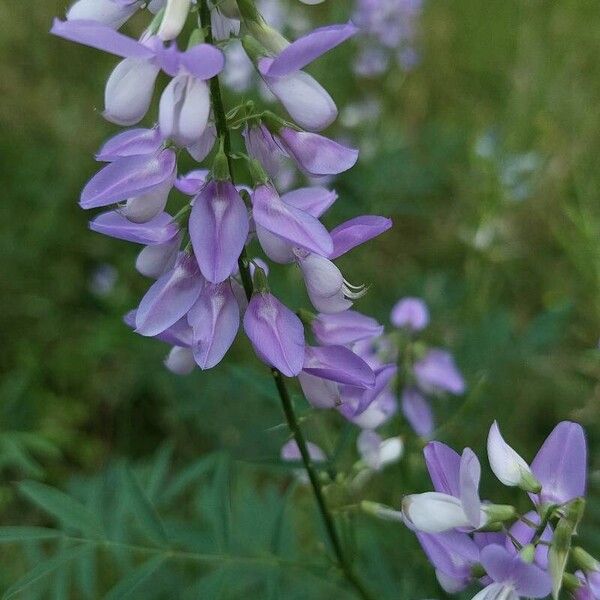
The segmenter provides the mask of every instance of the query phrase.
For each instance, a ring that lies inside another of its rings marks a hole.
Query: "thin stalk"
[[[316,470],[310,457],[305,439],[295,414],[292,401],[284,379],[279,370],[272,368],[271,372],[279,395],[288,425],[298,446],[304,467],[308,476],[330,543],[338,563],[346,578],[363,600],[372,600],[372,598],[354,572],[344,553],[333,517],[327,506]],[[222,138],[231,176],[233,182],[233,173],[231,157],[231,140],[218,76],[214,76],[210,81],[211,100],[217,135]],[[247,299],[250,301],[253,291],[253,284],[250,272],[248,257],[244,248],[238,260],[239,270]],[[214,43],[211,24],[210,11],[206,0],[201,1],[199,13],[200,24],[204,30],[206,37],[206,42],[210,44]]]

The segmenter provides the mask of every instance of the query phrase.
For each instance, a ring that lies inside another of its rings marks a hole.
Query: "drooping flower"
[[[382,470],[386,466],[398,461],[402,457],[404,450],[404,445],[401,437],[395,437],[384,439],[374,431],[370,430],[363,430],[359,435],[357,441],[357,448],[362,459],[368,467],[376,471]]]
[[[391,313],[391,321],[394,326],[401,328],[405,328],[411,331],[419,331],[425,328],[429,322],[429,311],[424,301],[419,298],[409,297],[400,299],[394,306]]]

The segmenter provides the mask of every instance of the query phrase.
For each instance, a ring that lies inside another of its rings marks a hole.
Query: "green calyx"
[[[252,181],[257,185],[265,184],[268,183],[269,179],[268,175],[264,170],[260,162],[255,159],[248,157],[247,160],[249,170]]]
[[[211,172],[212,178],[217,181],[227,181],[231,179],[231,174],[230,174],[228,158],[224,149],[224,142],[223,138],[220,138],[219,143],[219,148],[213,161]]]
[[[578,546],[572,549],[571,554],[574,563],[580,568],[585,571],[600,571],[600,562],[597,560],[585,550]]]
[[[490,504],[483,507],[488,519],[485,525],[486,527],[494,523],[501,523],[507,521],[513,520],[518,516],[516,510],[513,506],[509,505]]]
[[[259,266],[255,264],[254,274],[253,277],[254,291],[260,293],[265,293],[269,292],[268,280],[265,271]]]

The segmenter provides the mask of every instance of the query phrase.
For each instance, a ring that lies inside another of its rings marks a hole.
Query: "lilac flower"
[[[259,358],[269,365],[276,368],[289,378],[300,374],[304,364],[305,350],[304,330],[300,319],[269,292],[256,292],[252,297],[246,310],[243,321],[244,329],[253,346],[255,351]]]
[[[154,336],[164,331],[187,314],[201,293],[204,283],[194,256],[184,252],[179,255],[173,269],[162,275],[150,288],[141,301],[136,314],[135,324],[137,333],[146,336]]]
[[[210,181],[202,189],[194,201],[189,221],[189,233],[200,269],[207,280],[213,283],[220,283],[232,274],[236,268],[239,255],[246,242],[249,230],[248,214],[243,201],[233,184],[228,181]]]
[[[373,431],[369,430],[363,430],[359,435],[357,441],[357,447],[362,460],[371,469],[378,471],[382,470],[384,467],[400,460],[404,451],[404,445],[402,440],[399,436],[383,440],[380,435]]]
[[[502,546],[492,544],[484,548],[481,553],[481,563],[492,582],[476,595],[472,600],[517,600],[522,597],[533,598],[543,598],[550,594],[552,587],[550,576],[544,571],[535,565],[524,562],[521,557],[512,555]]]
[[[411,331],[419,331],[427,327],[429,320],[429,312],[427,306],[424,301],[419,298],[406,297],[400,300],[394,305],[391,314],[391,321],[394,326],[401,328],[405,328]]]
[[[330,233],[334,246],[333,253],[328,256],[332,259],[337,258],[357,246],[368,241],[390,229],[392,225],[392,221],[384,217],[368,215],[364,215],[349,220],[335,227]]]
[[[585,435],[581,426],[573,422],[563,421],[557,425],[547,438],[531,464],[531,470],[542,486],[541,494],[537,495],[529,494],[533,500],[540,503],[562,504],[574,499],[585,495],[586,487],[587,449]]]
[[[350,421],[363,429],[367,429],[374,430],[386,423],[397,411],[397,401],[395,395],[388,389],[383,389],[368,405],[362,412],[358,413],[357,408],[360,402],[360,398],[344,398],[344,402],[340,407],[340,412]]]
[[[148,222],[140,224],[131,222],[127,219],[118,211],[109,211],[99,215],[90,222],[89,226],[91,230],[116,238],[140,244],[149,245],[158,245],[166,243],[174,239],[178,232],[178,227],[173,221],[170,215],[163,213],[158,215]]]
[[[425,356],[414,364],[414,372],[417,382],[421,389],[428,392],[448,392],[457,395],[464,393],[465,389],[465,383],[463,378],[456,366],[453,357],[447,352],[443,350],[434,348],[429,350]]]
[[[340,383],[363,388],[373,388],[375,384],[375,375],[371,369],[361,358],[345,347],[332,345],[333,346],[314,347],[306,346],[303,371],[311,375]]]
[[[376,320],[372,318],[352,310],[349,310],[338,313],[332,314],[318,314],[312,323],[312,330],[319,343],[323,345],[348,345],[361,340],[374,338],[380,336],[383,332],[383,327]]]
[[[196,362],[202,369],[208,369],[213,367],[221,361],[233,342],[239,328],[240,316],[239,306],[228,280],[217,284],[206,282],[198,298],[187,314],[187,319],[193,331],[193,355]]]
[[[427,437],[431,435],[434,427],[433,416],[430,405],[424,396],[415,388],[409,386],[403,390],[401,402],[402,410],[405,417],[415,432],[422,437]]]
[[[107,162],[111,162],[127,156],[144,155],[148,155],[158,153],[163,144],[163,140],[161,135],[159,129],[156,127],[151,129],[141,128],[128,129],[114,136],[104,143],[96,155],[96,160]]]
[[[261,123],[255,126],[246,127],[243,132],[246,149],[249,155],[260,163],[268,175],[273,179],[278,174],[283,156],[282,150],[269,130],[264,124]]]

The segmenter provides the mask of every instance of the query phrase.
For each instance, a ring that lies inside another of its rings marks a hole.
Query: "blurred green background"
[[[341,123],[330,133],[354,138],[366,150],[357,167],[334,182],[340,196],[327,224],[366,212],[392,216],[394,229],[339,261],[350,281],[369,283],[370,292],[356,307],[387,323],[390,306],[403,295],[421,295],[430,305],[433,323],[426,337],[453,350],[470,387],[466,400],[449,400],[437,409],[443,427],[439,437],[458,448],[469,445],[482,455],[489,424],[498,418],[508,439],[529,459],[557,421],[570,418],[585,425],[590,445],[591,497],[582,536],[593,551],[600,552],[600,497],[596,494],[600,360],[600,203],[596,192],[600,186],[600,12],[594,3],[570,0],[555,3],[536,0],[428,0],[420,24],[418,66],[406,74],[396,67],[375,80],[355,78],[349,65],[356,50],[352,43],[319,61],[312,70],[337,100],[343,118],[351,104],[377,98],[382,114],[348,130]],[[113,57],[48,36],[52,16],[64,14],[65,1],[28,2],[0,2],[0,257],[0,524],[47,525],[53,521],[26,501],[15,483],[28,479],[43,481],[109,512],[123,490],[113,470],[126,461],[165,506],[169,522],[183,536],[206,489],[159,498],[168,481],[192,466],[218,488],[207,501],[219,516],[228,506],[218,474],[232,468],[237,501],[247,507],[238,527],[254,544],[258,521],[291,490],[295,534],[303,548],[320,547],[319,525],[308,490],[290,485],[289,472],[273,464],[287,433],[265,369],[255,359],[242,335],[219,368],[180,379],[161,368],[166,346],[134,335],[122,322],[122,315],[136,305],[148,284],[132,267],[138,247],[87,231],[88,215],[76,205],[81,187],[97,168],[92,154],[117,128],[101,119],[103,84],[115,63]],[[443,597],[413,537],[401,528],[353,516],[358,523],[360,567],[384,598]],[[171,587],[206,573],[220,573],[218,593],[199,587],[190,597],[238,598],[251,589],[257,598],[269,598],[256,572],[236,577],[237,592],[228,570],[196,570],[189,563],[176,573],[163,566],[142,597],[185,598],[188,589]],[[105,556],[82,562],[81,574],[50,575],[50,587],[31,586],[21,597],[99,597],[119,579]],[[428,488],[416,444],[402,463],[371,479],[363,496],[396,505],[404,493]],[[27,543],[22,551],[3,545],[0,590],[5,589],[54,547]],[[336,415],[305,413],[304,425],[311,440],[333,447],[343,425]],[[293,306],[306,302],[298,273],[291,269],[275,269],[272,288]],[[350,7],[336,0],[315,7],[299,7],[315,25],[349,17]],[[270,597],[327,597],[328,590],[301,591],[308,582],[296,575]],[[139,555],[119,567],[125,575],[141,562]],[[488,476],[483,491],[496,489]],[[126,31],[140,31],[135,19]],[[351,444],[345,462],[353,461]],[[228,94],[229,106],[239,99]]]

